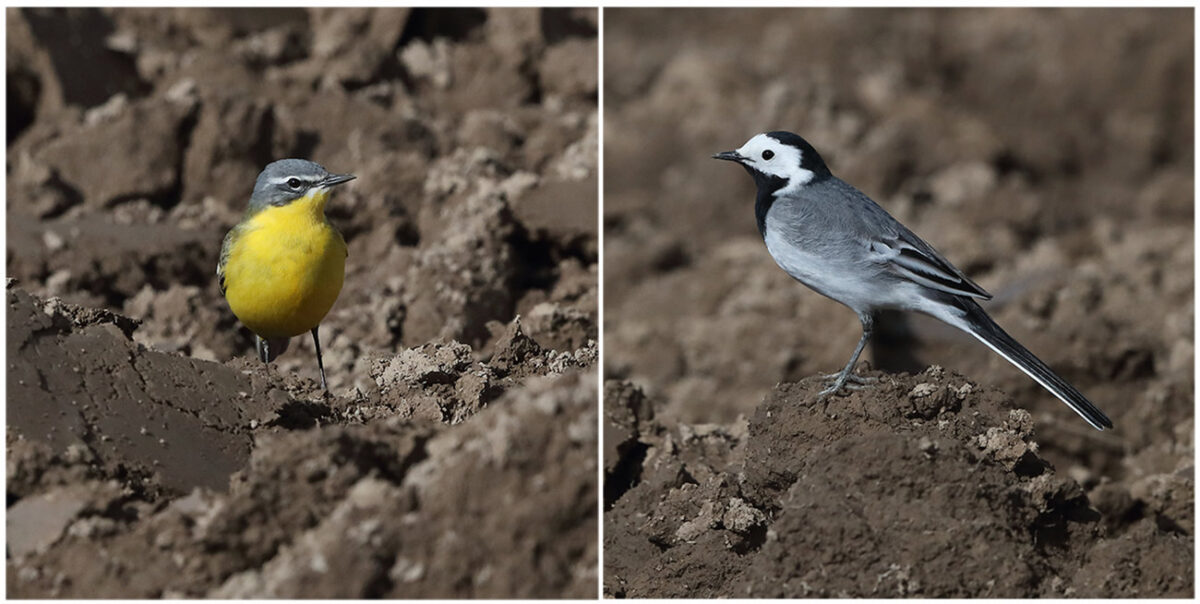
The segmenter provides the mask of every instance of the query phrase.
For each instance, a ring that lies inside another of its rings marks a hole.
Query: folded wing
[[[952,294],[987,300],[992,296],[955,267],[931,246],[912,233],[905,230],[873,238],[869,243],[870,249],[875,255],[875,260],[884,264],[897,274],[926,287]]]

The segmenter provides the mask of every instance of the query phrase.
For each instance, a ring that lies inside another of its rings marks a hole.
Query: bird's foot
[[[840,373],[828,374],[820,376],[826,380],[834,380],[831,385],[818,393],[818,397],[823,397],[833,394],[840,394],[843,390],[848,391],[852,391],[861,390],[869,388],[878,381],[878,378],[870,376],[860,376],[850,372],[842,372]]]
[[[852,373],[847,375],[844,381],[848,383],[859,385],[869,385],[878,382],[879,378],[872,376],[862,376]],[[840,378],[842,374],[840,373],[833,373],[829,374],[822,374],[820,377],[824,380],[835,380]]]

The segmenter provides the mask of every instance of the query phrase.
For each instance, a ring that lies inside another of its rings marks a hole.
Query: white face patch
[[[743,163],[762,173],[782,178],[787,181],[786,185],[775,193],[776,197],[790,193],[812,181],[815,176],[813,172],[801,167],[802,153],[800,149],[782,143],[766,134],[757,134],[736,151],[744,158]]]

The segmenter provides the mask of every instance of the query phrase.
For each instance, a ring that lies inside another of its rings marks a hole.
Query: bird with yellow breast
[[[244,218],[228,232],[222,246],[217,271],[220,288],[235,316],[255,334],[258,356],[266,364],[287,350],[289,338],[311,332],[315,346],[322,388],[327,390],[318,334],[319,325],[334,304],[342,288],[347,248],[342,236],[324,214],[333,187],[354,179],[351,174],[331,174],[318,163],[300,159],[284,159],[268,164],[258,177]]]

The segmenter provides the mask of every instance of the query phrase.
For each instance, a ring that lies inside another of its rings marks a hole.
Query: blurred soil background
[[[597,11],[590,9],[9,9],[7,15],[7,586],[14,597],[593,597],[596,589],[597,148]],[[302,339],[269,368],[254,359],[252,335],[239,325],[219,293],[214,272],[223,235],[240,218],[259,170],[281,157],[305,157],[359,178],[340,190],[326,210],[349,244],[345,289],[320,328],[331,395],[320,392],[311,339]]]
[[[611,596],[1191,597],[1194,553],[1193,11],[1179,10],[950,9],[610,10],[605,13],[605,555],[604,594]],[[737,148],[755,133],[778,129],[799,132],[819,150],[833,171],[874,198],[996,296],[986,307],[998,322],[1112,416],[1115,430],[1096,432],[1036,383],[967,335],[922,316],[885,315],[864,358],[883,381],[872,390],[818,402],[816,374],[840,370],[861,332],[854,314],[788,278],[768,256],[753,221],[754,185],[742,169],[709,159],[716,152]]]

